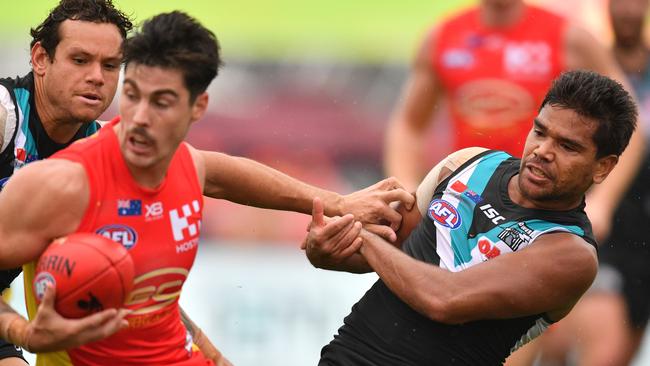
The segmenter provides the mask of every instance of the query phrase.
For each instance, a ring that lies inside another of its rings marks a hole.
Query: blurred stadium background
[[[195,146],[254,158],[313,184],[346,194],[382,179],[381,156],[384,128],[419,41],[436,20],[476,1],[470,0],[345,1],[253,0],[228,1],[114,0],[117,5],[138,22],[156,13],[180,9],[196,17],[215,32],[221,43],[225,66],[210,89],[211,102],[209,115],[193,127],[189,139]],[[311,268],[298,247],[309,219],[302,215],[253,209],[213,200],[206,200],[202,248],[181,300],[184,307],[215,343],[236,365],[315,365],[321,347],[330,340],[352,305],[377,277],[325,272]],[[0,77],[22,75],[29,71],[29,27],[37,25],[58,1],[54,0],[33,0],[22,2],[4,0],[0,17]],[[569,16],[580,14],[577,20],[606,41],[609,37],[603,5],[606,0],[535,0]],[[438,127],[431,130],[430,161],[435,163],[446,149],[447,130]],[[19,287],[12,301],[18,309],[22,307]],[[116,99],[104,118],[112,118],[117,112]],[[650,364],[650,357],[641,355],[636,365]]]

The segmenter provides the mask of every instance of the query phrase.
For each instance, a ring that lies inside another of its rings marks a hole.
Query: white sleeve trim
[[[4,86],[0,85],[0,131],[1,143],[0,152],[4,151],[10,143],[14,135],[17,125],[16,112],[14,103],[8,90]]]

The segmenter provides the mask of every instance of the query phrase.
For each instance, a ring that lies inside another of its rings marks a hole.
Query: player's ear
[[[31,62],[33,70],[36,75],[43,76],[47,67],[51,62],[50,58],[47,52],[40,42],[36,42],[34,46],[32,47],[31,52]]]
[[[597,184],[601,183],[609,174],[613,170],[616,165],[618,161],[618,156],[614,155],[608,155],[597,160],[596,167],[594,171],[593,182]]]
[[[198,95],[195,100],[192,106],[192,115],[191,122],[194,122],[202,118],[206,111],[208,106],[209,98],[207,91]]]

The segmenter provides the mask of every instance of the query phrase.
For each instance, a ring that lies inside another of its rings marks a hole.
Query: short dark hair
[[[540,110],[547,104],[572,110],[580,115],[598,121],[598,126],[593,137],[597,150],[597,159],[611,154],[620,156],[627,146],[635,128],[638,115],[636,104],[632,97],[619,82],[607,77],[591,71],[577,70],[562,73],[553,83],[541,105]]]
[[[30,33],[32,37],[30,49],[39,41],[47,53],[50,59],[54,59],[56,48],[60,41],[60,36],[59,32],[60,24],[66,20],[77,20],[101,23],[108,23],[116,25],[124,40],[127,34],[133,27],[132,23],[126,15],[114,7],[111,0],[61,0],[59,4],[54,8],[50,12],[46,19],[39,25],[35,28],[30,28]]]
[[[220,48],[218,41],[214,33],[202,25],[195,19],[185,13],[177,11],[157,15],[143,23],[140,30],[126,41],[124,49],[124,59],[126,69],[132,63],[165,68],[178,69],[183,73],[184,83],[190,93],[190,101],[193,102],[198,95],[206,90],[208,86],[216,76],[221,65]]]

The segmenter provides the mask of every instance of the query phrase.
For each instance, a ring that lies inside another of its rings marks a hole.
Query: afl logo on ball
[[[428,216],[435,221],[440,224],[446,227],[453,229],[457,229],[461,224],[461,218],[456,208],[450,203],[444,200],[440,199],[436,199],[431,202],[428,211]]]
[[[50,273],[46,272],[40,272],[36,277],[33,282],[33,288],[36,295],[38,301],[41,301],[44,295],[48,285],[54,287],[56,286],[56,282],[54,278]]]
[[[96,233],[114,241],[121,244],[128,250],[129,250],[136,245],[138,237],[137,236],[137,232],[129,226],[117,224],[103,226],[95,232]]]

